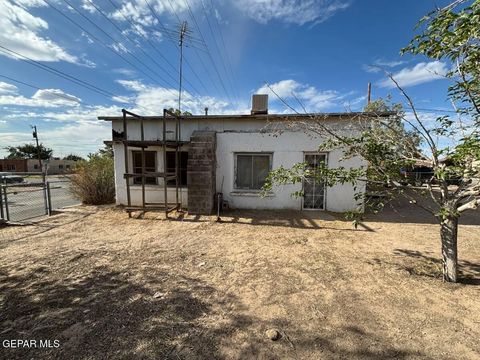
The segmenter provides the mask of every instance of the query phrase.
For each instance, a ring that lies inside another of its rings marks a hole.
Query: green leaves
[[[431,13],[420,20],[418,28],[423,27],[422,33],[414,37],[408,46],[402,49],[401,53],[407,53],[424,55],[430,58],[448,60],[452,65],[452,69],[446,76],[455,82],[449,89],[449,95],[452,100],[462,104],[458,112],[462,114],[467,114],[473,117],[478,125],[480,121],[480,33],[480,0],[468,1],[469,6],[463,7],[448,7]]]
[[[39,153],[42,160],[48,159],[52,156],[53,150],[49,148],[47,148],[41,143],[37,149],[36,144],[32,143],[30,144],[26,144],[18,146],[10,146],[5,148],[8,152],[7,158],[12,159],[37,159]]]

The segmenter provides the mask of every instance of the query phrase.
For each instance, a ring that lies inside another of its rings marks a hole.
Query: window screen
[[[156,151],[145,151],[145,173],[152,172],[156,172]],[[142,151],[132,151],[133,161],[133,174],[142,174]],[[145,177],[145,184],[157,184],[157,177]],[[140,177],[133,177],[133,184],[142,184],[142,178]]]
[[[260,190],[265,183],[266,178],[271,168],[271,154],[265,154],[236,154],[236,180],[235,184],[237,189]]]

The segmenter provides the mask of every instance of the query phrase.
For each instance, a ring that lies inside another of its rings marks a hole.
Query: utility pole
[[[42,175],[43,193],[44,197],[45,213],[50,215],[50,211],[49,210],[50,206],[48,197],[47,193],[46,172],[46,168],[45,171],[43,170],[42,163],[40,147],[38,138],[38,134],[36,125],[34,125],[30,127],[34,128],[33,129],[33,138],[35,138],[36,142],[38,161],[40,170]]]
[[[178,105],[178,109],[179,113],[178,115],[180,119],[182,114],[181,109],[182,82],[183,58],[183,48],[185,37],[187,34],[187,22],[183,21],[180,31],[179,38],[180,55],[179,72],[179,84]],[[181,184],[181,177],[180,164],[181,160],[179,150],[179,143],[177,143],[175,153],[176,174],[177,194],[177,203],[178,201],[178,185]],[[177,141],[181,141],[181,125],[180,121],[176,121],[177,127],[176,135]],[[183,201],[182,191],[180,191],[180,210],[182,209],[182,205]]]
[[[367,105],[369,105],[371,101],[371,84],[369,81],[368,85],[367,96]]]
[[[36,125],[34,125],[30,127],[34,128],[33,129],[33,137],[36,141],[37,153],[38,158],[39,168],[42,174],[42,180],[44,184],[45,182],[45,173],[43,170],[41,157],[41,153],[39,144],[37,128]]]
[[[179,115],[181,115],[181,104],[182,84],[182,79],[183,59],[183,51],[184,39],[187,32],[187,23],[185,20],[181,25],[179,43],[180,51],[180,55],[179,76],[179,88],[178,105]]]

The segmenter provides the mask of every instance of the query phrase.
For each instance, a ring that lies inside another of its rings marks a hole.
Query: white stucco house
[[[354,197],[355,192],[365,191],[365,183],[358,183],[356,191],[351,184],[338,185],[327,188],[316,181],[300,184],[275,187],[271,193],[264,197],[260,196],[261,188],[269,171],[282,166],[288,168],[299,162],[307,162],[313,165],[323,160],[331,167],[355,168],[366,165],[364,160],[358,157],[342,161],[342,151],[338,149],[325,153],[317,150],[324,139],[292,126],[297,121],[309,121],[311,114],[299,115],[269,114],[264,111],[254,111],[248,115],[194,115],[181,118],[179,135],[180,203],[191,212],[204,213],[213,211],[215,193],[222,193],[225,204],[234,209],[271,209],[324,210],[340,212],[356,209],[358,204]],[[163,155],[162,141],[163,137],[162,121],[157,117],[146,116],[141,119],[129,116],[100,116],[100,120],[112,122],[112,140],[115,162],[116,201],[117,205],[127,205],[127,188],[129,188],[131,204],[139,206],[142,202],[142,179],[124,175],[141,173],[141,150],[138,146],[141,136],[141,122],[143,124],[145,172],[167,172],[175,167],[175,151],[169,150]],[[163,187],[164,179],[153,177],[145,179],[145,201],[150,204],[164,201],[166,192],[168,201],[175,201],[175,186]],[[353,130],[360,113],[329,113],[321,115],[322,121],[345,131]],[[166,140],[175,132],[175,122],[173,118],[166,121]],[[303,188],[303,197],[296,197],[291,194]],[[126,124],[127,140],[123,129]]]

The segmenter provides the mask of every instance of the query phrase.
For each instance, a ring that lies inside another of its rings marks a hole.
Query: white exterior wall
[[[285,131],[280,135],[274,136],[268,132],[264,132],[266,121],[245,119],[231,120],[213,119],[209,121],[192,119],[182,123],[181,140],[189,141],[192,132],[196,130],[212,130],[217,132],[216,169],[216,184],[217,192],[222,192],[224,199],[228,201],[230,207],[240,209],[302,209],[302,199],[293,197],[292,193],[302,189],[301,184],[283,186],[274,188],[271,195],[263,198],[252,192],[239,191],[234,189],[234,168],[236,152],[272,152],[272,170],[281,166],[289,168],[295,164],[304,161],[304,152],[316,152],[322,142],[322,138],[315,138],[298,131]],[[325,209],[329,211],[340,212],[356,209],[358,205],[354,199],[355,190],[351,184],[332,186],[326,189]],[[127,203],[124,161],[124,152],[123,145],[119,143],[114,143],[116,188],[116,202],[123,205]],[[342,153],[339,149],[327,153],[328,167],[335,167],[342,166],[347,168],[365,166],[365,162],[359,158],[355,158],[344,161],[340,161]],[[145,120],[145,140],[162,140],[161,121]],[[162,202],[164,197],[163,186],[146,185],[146,202]],[[128,139],[140,140],[140,126],[132,121],[128,125]],[[132,205],[141,205],[141,185],[131,185],[131,193]],[[157,151],[157,171],[163,171],[162,147],[155,148],[151,147],[147,149]],[[187,187],[181,190],[182,206],[187,207]],[[168,188],[168,202],[175,202],[175,188]],[[115,120],[112,125],[116,131],[122,131],[122,121]],[[365,183],[357,183],[357,191],[365,191]],[[129,149],[129,172],[132,172],[132,162],[131,149]],[[340,120],[337,125],[348,124],[348,120]],[[184,151],[189,148],[185,146]]]
[[[269,134],[253,133],[217,133],[217,192],[223,192],[223,198],[229,202],[229,206],[233,208],[256,209],[302,209],[302,199],[298,197],[292,197],[293,193],[302,189],[302,184],[288,185],[274,188],[271,195],[263,198],[254,193],[234,189],[235,176],[234,171],[234,161],[235,153],[242,152],[272,152],[272,169],[280,167],[290,168],[297,163],[304,162],[304,152],[317,152],[321,139],[308,137],[302,132],[289,132],[275,137]],[[326,188],[326,210],[336,212],[342,212],[354,209],[358,206],[354,199],[354,188],[349,184]],[[328,166],[333,168],[338,166],[351,167],[360,167],[364,163],[358,158],[340,162],[342,153],[339,149],[327,154]],[[357,191],[364,191],[365,185],[359,183]],[[223,189],[220,188],[223,180]]]

